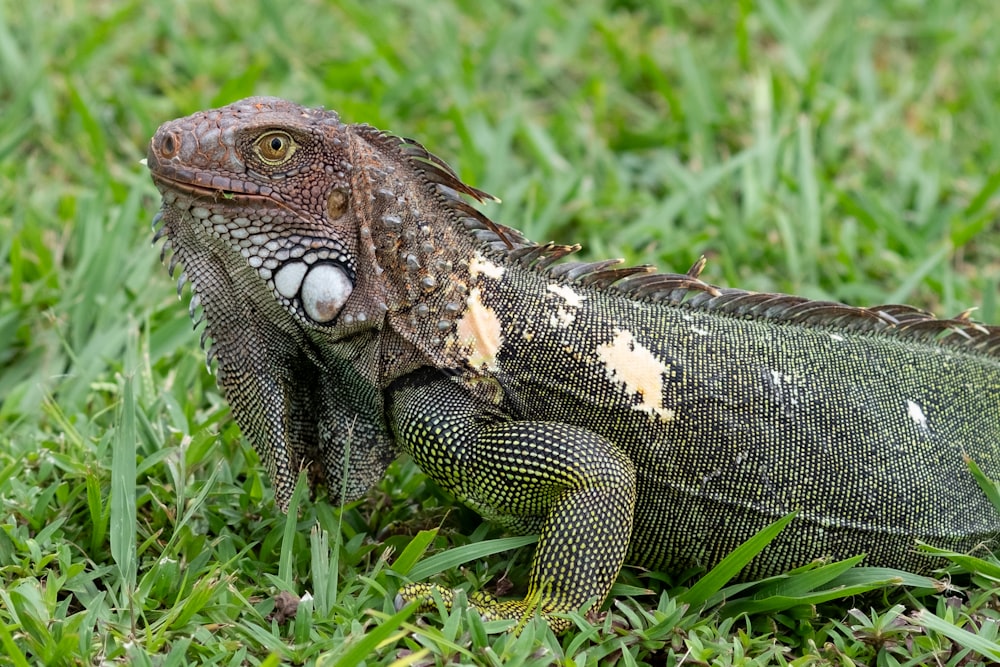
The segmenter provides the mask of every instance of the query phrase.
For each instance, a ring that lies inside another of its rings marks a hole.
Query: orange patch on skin
[[[622,386],[627,392],[638,395],[640,402],[631,407],[636,410],[646,413],[662,422],[669,422],[675,417],[675,411],[662,405],[663,380],[664,374],[670,374],[671,370],[647,348],[641,345],[628,330],[616,330],[612,342],[597,347],[596,352],[599,358],[604,364],[608,379]]]
[[[503,342],[502,325],[496,313],[482,302],[480,287],[472,288],[466,303],[466,308],[456,327],[457,342],[460,347],[468,349],[466,360],[475,368],[496,371],[496,356]]]

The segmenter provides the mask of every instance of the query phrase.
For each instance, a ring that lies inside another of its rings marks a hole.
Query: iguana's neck
[[[479,366],[483,356],[490,356],[491,343],[499,334],[499,321],[483,310],[476,291],[480,274],[502,272],[501,260],[486,258],[486,244],[475,237],[478,212],[457,196],[435,165],[413,159],[397,150],[386,150],[387,143],[400,141],[394,137],[362,133],[353,164],[364,165],[353,176],[352,190],[369,193],[370,205],[359,209],[371,212],[359,217],[357,234],[363,274],[375,276],[382,287],[385,307],[381,340],[383,373],[391,379],[422,365],[466,371]]]

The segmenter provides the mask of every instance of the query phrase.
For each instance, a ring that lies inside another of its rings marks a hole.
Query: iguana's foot
[[[510,630],[515,634],[519,634],[533,617],[540,616],[557,635],[572,626],[568,619],[553,615],[563,610],[543,609],[543,603],[531,599],[501,601],[486,592],[478,591],[469,596],[469,604],[485,621],[502,620],[513,620],[517,622]],[[403,586],[396,596],[395,605],[398,609],[410,602],[419,601],[418,612],[426,612],[438,610],[433,596],[436,592],[447,609],[452,609],[455,601],[455,591],[434,584],[414,583]]]

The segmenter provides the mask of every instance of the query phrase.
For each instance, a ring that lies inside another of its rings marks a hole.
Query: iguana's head
[[[181,209],[210,235],[221,253],[239,254],[259,279],[239,286],[242,291],[266,290],[301,326],[324,329],[327,339],[338,339],[362,329],[378,326],[386,312],[404,312],[463,281],[464,266],[485,233],[510,245],[504,234],[518,234],[492,223],[460,198],[463,194],[482,201],[492,197],[461,182],[448,166],[415,142],[390,135],[366,125],[344,125],[335,111],[303,107],[277,98],[256,97],[165,123],[158,129],[149,146],[147,164],[168,208]]]
[[[297,321],[308,326],[347,325],[372,318],[385,309],[383,289],[357,290],[359,260],[359,211],[352,187],[353,171],[349,129],[333,111],[306,109],[276,98],[251,98],[220,109],[205,111],[161,125],[150,143],[146,162],[167,206],[186,211],[192,221],[212,236],[219,252],[240,255],[260,280],[239,286],[243,292],[265,289]]]
[[[298,470],[313,461],[322,462],[321,477],[336,493],[346,469],[346,497],[356,497],[381,475],[393,451],[381,412],[380,390],[400,372],[419,364],[448,365],[438,354],[462,313],[469,291],[470,260],[477,248],[523,240],[514,231],[499,228],[462,200],[461,194],[482,200],[489,196],[462,183],[450,168],[415,142],[386,134],[368,126],[343,124],[334,111],[307,108],[280,99],[258,97],[168,122],[158,129],[148,147],[147,164],[163,199],[157,234],[173,251],[170,268],[179,262],[192,286],[192,315],[201,304],[221,383],[237,420],[268,466],[280,506],[288,502]]]

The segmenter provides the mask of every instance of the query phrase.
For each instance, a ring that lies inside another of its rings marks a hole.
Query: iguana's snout
[[[211,193],[227,196],[238,194],[256,195],[265,194],[257,184],[246,178],[246,166],[239,156],[234,138],[235,127],[212,114],[198,114],[163,124],[154,135],[147,150],[147,163],[154,180],[161,189],[167,184],[181,188],[190,193]]]
[[[159,186],[171,185],[195,194],[208,194],[221,199],[243,196],[252,197],[258,202],[269,200],[303,212],[336,212],[346,206],[344,174],[349,168],[340,156],[330,154],[329,143],[346,129],[335,112],[316,109],[306,109],[277,98],[255,97],[242,100],[222,109],[204,111],[164,123],[154,134],[147,151],[147,165]],[[333,166],[339,163],[341,168],[327,170],[320,165]],[[323,206],[314,206],[322,200]]]

